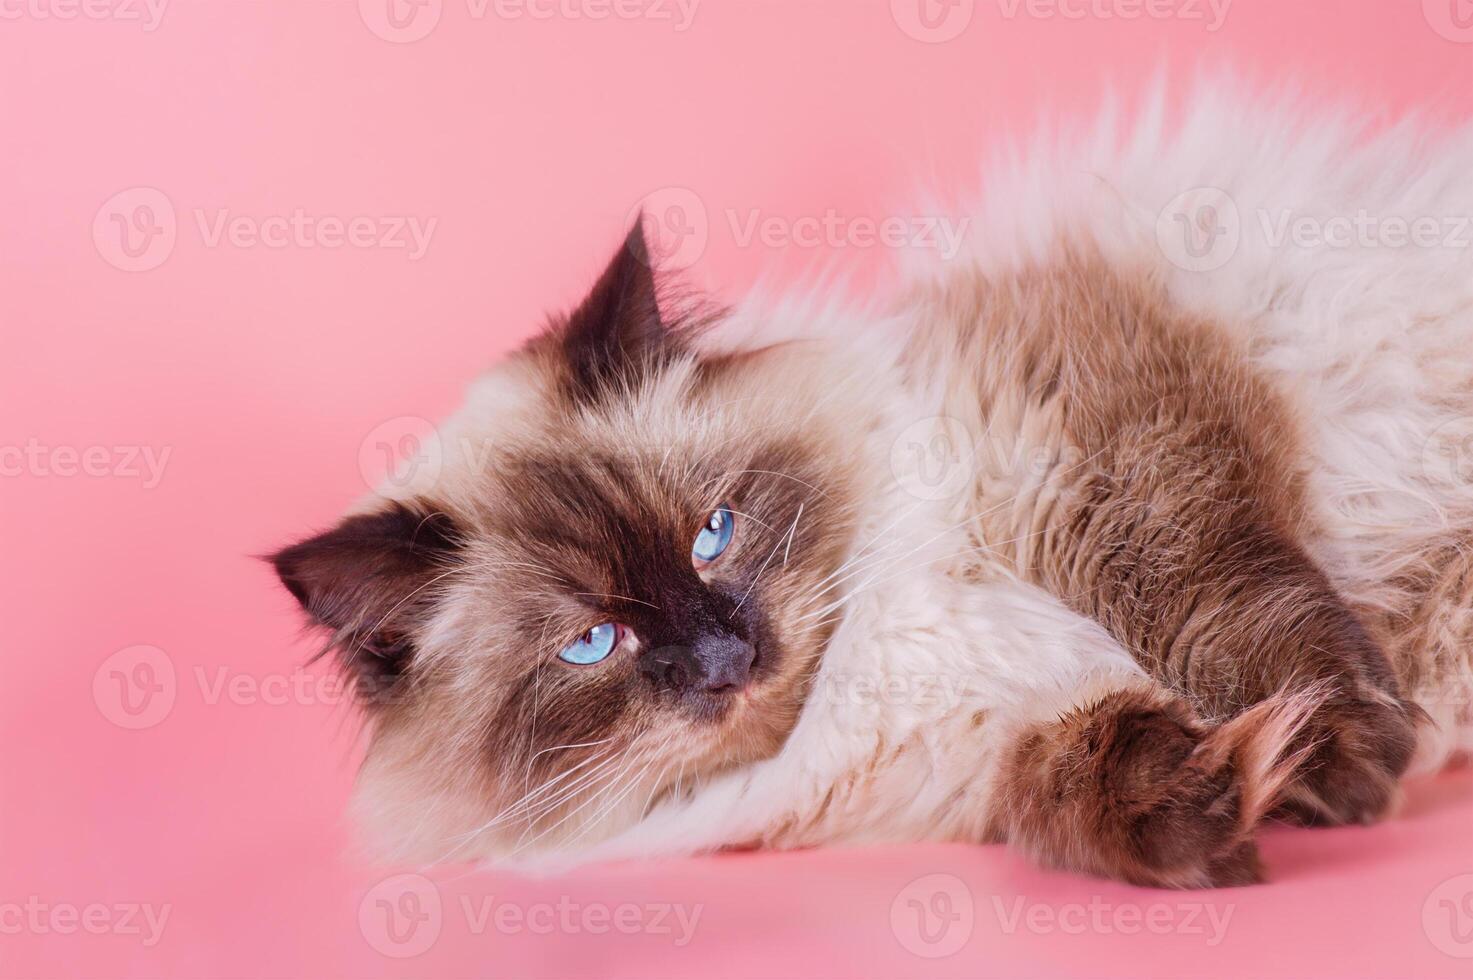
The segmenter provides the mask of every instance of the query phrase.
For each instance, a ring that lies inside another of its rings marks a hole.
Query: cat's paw
[[[1159,688],[1126,688],[1021,734],[996,784],[992,825],[1004,829],[1002,836],[1044,863],[1148,886],[1190,888],[1240,885],[1261,881],[1262,871],[1253,837],[1257,827],[1316,746],[1299,735],[1324,696],[1314,691],[1277,696],[1216,727],[1202,723],[1183,700]]]
[[[1300,772],[1286,793],[1285,802],[1276,814],[1299,824],[1336,825],[1374,822],[1388,814],[1400,799],[1399,779],[1409,764],[1416,745],[1417,709],[1378,691],[1364,698],[1342,693],[1331,697],[1315,712],[1299,737],[1310,749]]]
[[[1179,703],[1153,707],[1124,704],[1095,711],[1083,735],[1093,787],[1093,812],[1086,817],[1100,830],[1096,841],[1104,867],[1115,876],[1146,886],[1188,888],[1250,884],[1262,879],[1261,865],[1251,836],[1256,822],[1253,800],[1265,789],[1244,784],[1262,775],[1250,765],[1241,765],[1241,747],[1227,745],[1248,735],[1246,728],[1207,730]]]
[[[1204,726],[1181,700],[1157,692],[1121,691],[1062,721],[1051,752],[1040,752],[1033,757],[1034,774],[1043,775],[1047,787],[1041,798],[1055,805],[1039,807],[1033,815],[1039,822],[1023,835],[1038,855],[1048,861],[1147,886],[1181,888],[1217,887],[1250,884],[1263,878],[1253,834],[1311,749],[1297,737],[1319,700],[1310,695],[1282,697],[1266,702],[1219,727]]]

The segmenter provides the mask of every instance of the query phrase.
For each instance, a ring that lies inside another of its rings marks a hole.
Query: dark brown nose
[[[693,643],[652,648],[640,656],[639,671],[658,688],[664,688],[679,693],[698,691],[709,693],[734,693],[747,686],[756,651],[746,640],[728,632],[710,632],[697,637]]]

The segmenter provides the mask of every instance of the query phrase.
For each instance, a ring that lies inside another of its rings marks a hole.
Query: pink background
[[[1415,787],[1405,817],[1377,828],[1266,834],[1274,884],[1208,895],[1157,893],[1033,870],[999,848],[935,847],[735,857],[598,869],[542,882],[456,869],[415,884],[426,915],[403,947],[384,935],[370,888],[387,873],[354,863],[341,816],[354,767],[352,715],[329,690],[287,688],[308,655],[291,601],[251,557],[332,520],[373,475],[377,451],[451,408],[476,369],[535,330],[543,311],[572,301],[616,241],[631,208],[649,192],[671,187],[706,237],[689,278],[730,297],[765,273],[786,279],[836,257],[871,282],[892,260],[880,247],[777,248],[737,242],[727,214],[886,216],[917,186],[972,187],[983,152],[1043,113],[1086,111],[1109,80],[1129,93],[1157,70],[1225,62],[1266,81],[1292,70],[1312,91],[1353,99],[1377,113],[1422,106],[1438,122],[1473,111],[1473,39],[1449,17],[1464,0],[1335,3],[1236,0],[1215,32],[1203,20],[1041,17],[998,0],[953,6],[955,39],[929,44],[909,2],[701,2],[687,30],[661,18],[476,17],[470,0],[427,0],[412,44],[389,41],[382,0],[173,0],[152,25],[140,0],[0,1],[0,453],[0,586],[5,674],[0,705],[0,974],[86,976],[1010,976],[1473,976],[1473,889],[1473,780],[1466,771]],[[612,910],[622,902],[701,905],[695,936],[682,947],[668,934],[484,928],[463,911],[488,896],[525,912],[544,902]],[[427,251],[331,243],[334,232],[277,247],[209,237],[220,210],[258,222],[272,215],[436,221]],[[927,946],[908,900],[953,916],[938,945]],[[143,904],[170,915],[154,944],[125,907]],[[130,256],[116,222],[137,219]],[[1215,945],[1208,913],[1231,918]],[[166,461],[157,480],[135,453]],[[1018,901],[1035,917],[1007,928]],[[91,935],[69,915],[98,915]]]

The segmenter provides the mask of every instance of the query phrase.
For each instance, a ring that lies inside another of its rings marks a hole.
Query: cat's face
[[[278,573],[315,622],[330,629],[343,663],[363,682],[373,734],[360,792],[385,834],[424,857],[452,857],[592,839],[633,820],[653,801],[727,768],[772,756],[793,729],[836,614],[831,608],[869,478],[856,447],[870,424],[860,377],[836,376],[824,345],[793,343],[740,353],[701,353],[696,326],[662,322],[641,233],[637,228],[583,304],[489,375],[469,404],[444,430],[446,451],[431,484],[374,500],[334,529],[275,555]]]

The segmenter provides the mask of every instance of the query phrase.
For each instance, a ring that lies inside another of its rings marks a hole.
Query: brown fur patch
[[[1018,432],[1023,446],[983,447],[994,463],[1043,458],[1042,473],[995,466],[979,475],[977,539],[1030,579],[1103,625],[1154,676],[1184,696],[1206,717],[1226,720],[1276,694],[1324,685],[1331,695],[1306,730],[1318,747],[1295,795],[1322,821],[1367,820],[1386,811],[1415,744],[1415,728],[1386,657],[1299,543],[1308,529],[1296,423],[1282,397],[1251,368],[1247,355],[1215,324],[1184,314],[1149,277],[1110,270],[1093,257],[1066,253],[1060,261],[999,280],[959,277],[932,299],[931,333],[919,343],[913,370],[950,373],[951,411],[984,431]]]

